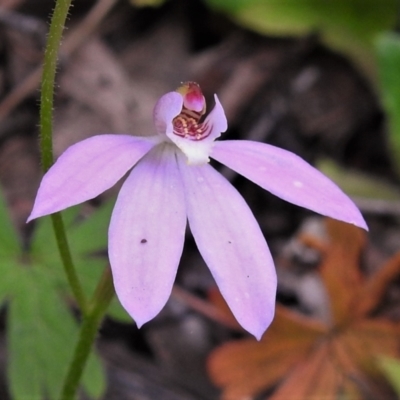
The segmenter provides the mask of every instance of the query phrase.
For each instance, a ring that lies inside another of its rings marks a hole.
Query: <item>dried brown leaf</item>
[[[385,355],[395,357],[400,357],[400,324],[382,318],[380,319],[368,319],[358,320],[348,328],[349,335],[353,339],[353,343],[357,344],[362,347],[362,357],[365,361],[365,366],[374,364],[375,357],[379,355]]]
[[[303,338],[308,339],[311,335],[315,338],[322,334],[327,333],[329,329],[326,325],[314,319],[305,316],[278,304],[277,304],[273,323],[271,325],[263,337],[267,336],[274,332],[280,337],[294,338],[296,340],[300,340]]]
[[[354,305],[357,300],[355,296],[361,289],[364,280],[359,267],[360,256],[366,240],[364,231],[356,226],[344,223],[336,220],[326,219],[326,224],[329,236],[329,242],[325,252],[325,256],[320,267],[321,276],[330,298],[333,319],[337,325],[341,325],[351,318]]]
[[[239,349],[231,346],[221,348],[210,358],[209,367],[210,374],[217,385],[225,387],[222,399],[239,399],[254,395],[276,383],[280,379],[295,365],[305,356],[306,350],[296,343],[275,345],[270,347],[271,351],[262,352],[259,347],[257,342],[254,342],[252,347],[249,343],[243,343],[243,347]]]
[[[385,399],[392,399],[394,394],[386,380],[382,375],[377,362],[377,355],[392,354],[399,342],[398,327],[394,324],[388,325],[383,321],[372,321],[371,327],[364,324],[355,329],[351,326],[348,330],[339,336],[339,340],[335,342],[334,355],[342,370],[346,383],[353,382],[354,387],[362,396],[362,398]],[[375,335],[380,333],[383,335],[378,339]]]
[[[318,347],[305,361],[298,365],[282,384],[279,388],[270,398],[270,400],[304,399],[317,400],[322,399],[326,400],[336,400],[336,390],[337,384],[340,378],[335,367],[332,363],[328,362],[329,358],[329,348],[327,343],[321,343]]]
[[[400,251],[391,258],[374,274],[369,278],[363,286],[358,300],[356,312],[360,315],[366,315],[376,309],[381,302],[386,292],[387,287],[397,278],[400,276]]]
[[[212,379],[217,385],[226,387],[223,399],[239,399],[246,396],[255,394],[272,385],[280,379],[308,353],[315,340],[322,334],[327,332],[327,328],[318,322],[292,312],[282,307],[277,307],[275,320],[260,342],[253,339],[249,339],[226,344],[213,352],[209,360],[209,372]]]
[[[336,369],[340,374],[342,378],[343,382],[365,382],[366,378],[358,366],[354,351],[357,351],[361,348],[357,346],[356,348],[349,346],[348,340],[345,339],[346,333],[342,335],[338,335],[337,337],[333,337],[330,343],[330,358]]]

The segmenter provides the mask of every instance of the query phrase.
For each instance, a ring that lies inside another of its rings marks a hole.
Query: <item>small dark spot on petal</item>
[[[230,244],[233,242],[229,241],[227,242]]]
[[[107,88],[111,86],[112,86],[112,80],[107,76],[102,75],[102,76],[99,77],[98,82],[99,86],[102,88]]]
[[[147,242],[147,240],[145,239],[143,239],[139,242],[142,244],[148,243]]]

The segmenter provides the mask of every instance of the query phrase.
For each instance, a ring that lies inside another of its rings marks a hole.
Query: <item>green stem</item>
[[[52,121],[53,106],[54,88],[59,46],[61,42],[62,35],[65,23],[72,0],[56,0],[54,12],[52,17],[45,51],[41,87],[40,118],[40,142],[42,161],[42,166],[45,173],[53,165],[52,137],[53,126]]]
[[[114,290],[111,271],[108,266],[103,274],[90,303],[87,314],[83,318],[78,341],[64,384],[59,400],[74,400],[83,372],[91,351],[91,348],[95,340],[98,329],[104,315],[114,295]]]
[[[57,0],[51,23],[45,51],[41,89],[40,116],[40,143],[43,172],[47,172],[53,163],[52,138],[53,127],[52,120],[53,107],[54,87],[59,46],[61,41],[64,26],[72,0]],[[85,313],[87,305],[85,296],[73,263],[61,215],[57,213],[52,216],[53,227],[60,255],[69,284],[77,302],[83,313]]]
[[[85,314],[87,311],[87,302],[86,297],[83,290],[74,266],[68,243],[63,221],[61,213],[56,213],[51,216],[52,222],[58,248],[62,261],[67,279],[72,290],[75,298],[80,308],[81,312]]]

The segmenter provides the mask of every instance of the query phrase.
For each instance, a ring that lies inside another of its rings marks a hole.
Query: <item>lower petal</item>
[[[183,189],[173,149],[167,143],[158,146],[142,159],[129,175],[120,191],[112,216],[109,231],[109,254],[115,289],[120,302],[136,322],[139,327],[157,315],[169,298],[183,248],[186,223],[186,215]]]
[[[367,226],[359,210],[350,198],[335,184],[331,180],[298,156],[286,150],[277,147],[262,143],[240,140],[217,141],[212,151],[211,157],[225,165],[277,196],[296,205],[304,207],[321,214],[367,229]]]
[[[276,275],[273,261],[269,250],[260,228],[251,211],[242,197],[232,185],[210,165],[188,167],[185,161],[181,156],[179,164],[184,183],[188,216],[190,227],[200,252],[211,271],[222,294],[240,324],[247,330],[259,339],[271,322],[274,314],[276,290]]]

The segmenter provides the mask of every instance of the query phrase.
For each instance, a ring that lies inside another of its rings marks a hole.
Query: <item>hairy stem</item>
[[[52,139],[53,125],[52,121],[53,115],[53,109],[54,87],[57,63],[58,52],[65,23],[72,0],[57,0],[52,18],[47,42],[45,52],[42,78],[41,89],[40,114],[40,141],[42,168],[46,173],[53,163]],[[83,313],[85,313],[87,305],[85,296],[73,263],[61,214],[57,213],[52,216],[53,227],[60,255],[69,284],[77,302]]]

